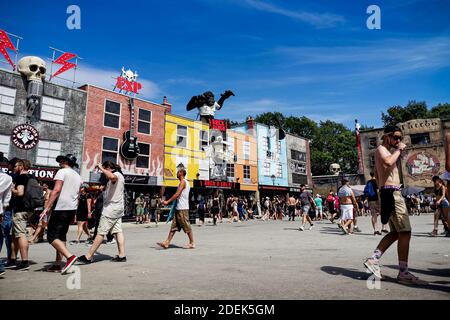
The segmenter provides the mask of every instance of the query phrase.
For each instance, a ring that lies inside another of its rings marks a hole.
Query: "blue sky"
[[[142,96],[156,102],[161,102],[165,94],[174,106],[173,112],[195,118],[195,112],[186,112],[185,107],[191,96],[210,90],[217,96],[226,89],[232,89],[236,95],[228,100],[223,110],[215,116],[241,121],[248,115],[269,111],[280,111],[286,115],[307,116],[317,121],[331,119],[353,128],[355,118],[365,125],[381,126],[380,114],[389,106],[406,103],[410,99],[426,101],[430,107],[440,102],[450,102],[450,0],[343,1],[218,0],[152,1],[50,1],[22,1],[0,1],[0,28],[23,37],[20,48],[20,56],[31,54],[50,58],[50,45],[83,56],[77,80],[112,88],[114,80],[122,66],[137,71],[144,86]],[[70,30],[66,27],[67,7],[75,3],[81,8],[81,30]],[[381,30],[370,30],[366,28],[367,6],[375,4],[381,8]]]

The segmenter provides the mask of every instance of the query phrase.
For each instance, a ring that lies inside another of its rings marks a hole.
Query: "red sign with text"
[[[118,76],[116,85],[119,90],[123,90],[128,92],[132,92],[138,94],[140,89],[142,89],[142,87],[141,83],[134,81],[130,81],[124,77],[119,77]]]
[[[228,121],[224,120],[210,119],[209,121],[211,130],[225,131],[229,128]]]

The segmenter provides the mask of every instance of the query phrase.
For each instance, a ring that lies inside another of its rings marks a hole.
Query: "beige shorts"
[[[189,221],[189,210],[176,210],[171,226],[171,231],[181,231],[182,228],[185,233],[187,233],[191,232],[191,227]]]
[[[394,191],[393,195],[395,206],[395,210],[391,214],[389,221],[390,230],[394,230],[397,232],[411,232],[411,226],[409,217],[405,201],[400,191]]]
[[[23,236],[26,237],[27,233],[27,224],[31,214],[30,212],[15,212],[13,216],[13,223],[12,234],[14,238],[18,238]]]
[[[380,214],[379,201],[369,201],[369,206],[371,213],[371,215],[378,215]]]
[[[122,218],[109,218],[102,215],[100,219],[98,230],[98,234],[104,236],[108,234],[109,232],[112,234],[121,233],[122,231],[122,225],[121,227],[122,222]]]

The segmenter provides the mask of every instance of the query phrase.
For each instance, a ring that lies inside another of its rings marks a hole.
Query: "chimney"
[[[169,103],[166,96],[163,97],[163,101],[162,105],[167,108],[167,113],[171,113],[172,105],[173,104]]]
[[[255,122],[251,115],[246,118],[246,121],[248,134],[255,136]]]

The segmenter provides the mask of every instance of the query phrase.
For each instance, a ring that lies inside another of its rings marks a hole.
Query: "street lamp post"
[[[273,184],[273,186],[275,186],[275,182],[276,176],[273,174],[272,173],[271,177]],[[275,189],[273,189],[273,199],[275,196]]]

